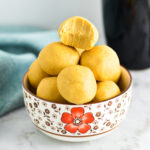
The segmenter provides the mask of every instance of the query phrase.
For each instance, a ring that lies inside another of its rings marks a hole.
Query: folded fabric
[[[47,44],[52,42],[55,41],[59,41],[59,37],[58,36],[57,31],[50,31],[35,27],[13,26],[12,27],[0,26],[0,116],[1,116],[15,109],[24,105],[23,100],[22,87],[22,83],[21,83],[23,75],[28,69],[30,65],[36,58],[41,49],[47,45]]]

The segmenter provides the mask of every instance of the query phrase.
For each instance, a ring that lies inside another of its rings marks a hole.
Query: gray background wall
[[[103,29],[101,5],[101,0],[0,0],[0,25],[11,24],[15,24],[32,25],[39,26],[50,29],[58,29],[59,26],[61,22],[68,18],[72,16],[76,16],[77,15],[85,17],[94,23],[95,25],[98,29],[100,33],[100,43],[103,43],[104,41],[102,37],[104,37]]]

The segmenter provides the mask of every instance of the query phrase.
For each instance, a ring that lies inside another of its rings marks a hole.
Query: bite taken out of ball
[[[98,39],[99,35],[98,36],[98,31],[94,25],[88,20],[82,17],[78,16],[74,16],[64,21],[60,26],[58,31],[60,39],[65,45],[68,45],[77,48],[87,50],[91,49],[96,43]]]

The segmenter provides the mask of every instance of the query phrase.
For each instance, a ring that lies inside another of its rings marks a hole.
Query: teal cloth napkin
[[[54,41],[59,41],[59,39],[57,31],[50,31],[35,27],[17,26],[10,26],[12,27],[6,26],[0,26],[0,116],[1,116],[15,109],[24,105],[23,100],[22,87],[22,83],[21,83],[23,75],[28,69],[30,65],[36,58],[41,49],[44,47],[48,44]]]

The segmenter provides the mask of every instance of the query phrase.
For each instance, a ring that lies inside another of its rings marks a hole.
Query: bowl
[[[130,74],[128,70],[121,65],[121,76],[118,84],[121,90],[121,94],[115,97],[102,102],[85,104],[81,105],[65,104],[56,103],[45,100],[40,98],[35,95],[35,92],[30,85],[27,76],[27,71],[23,78],[23,90],[24,100],[25,106],[30,117],[34,125],[41,131],[47,135],[53,138],[64,141],[76,142],[80,142],[92,140],[98,138],[111,132],[118,126],[125,117],[130,103],[131,97],[132,83],[132,79]]]

